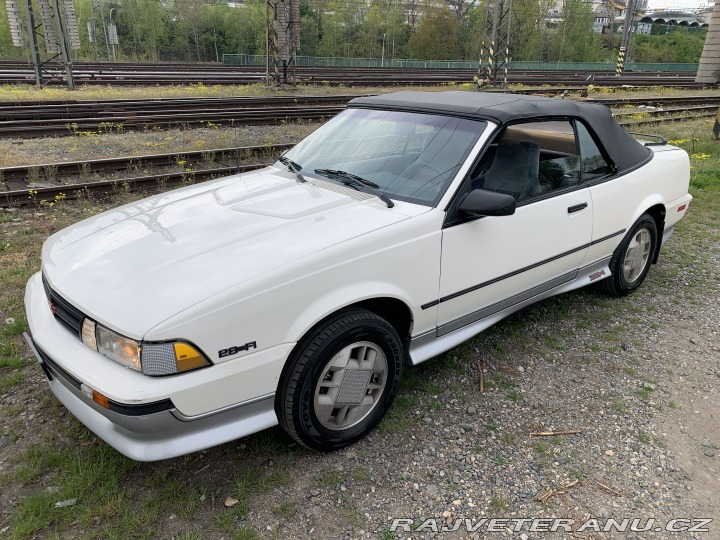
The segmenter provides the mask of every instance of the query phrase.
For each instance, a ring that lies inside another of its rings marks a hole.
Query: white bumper
[[[49,308],[39,272],[28,281],[25,299],[28,323],[32,337],[29,343],[49,379],[50,388],[59,400],[84,424],[101,438],[126,456],[141,461],[150,461],[169,458],[218,445],[278,424],[274,409],[274,392],[265,392],[257,395],[247,391],[243,394],[249,380],[268,379],[262,386],[275,388],[284,363],[294,344],[286,344],[187,374],[159,378],[149,377],[117,364],[86,347],[79,339],[57,322]],[[111,399],[110,410],[99,406],[88,396],[94,390]]]

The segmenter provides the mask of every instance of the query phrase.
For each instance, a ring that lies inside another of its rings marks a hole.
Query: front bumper
[[[84,390],[84,386],[61,368],[25,334],[25,338],[47,377],[52,392],[73,415],[98,436],[127,457],[139,461],[153,461],[175,457],[221,444],[276,425],[277,419],[274,410],[274,394],[258,398],[218,412],[195,419],[186,417],[179,413],[170,399],[141,405],[124,405],[111,402],[111,409],[107,409],[94,402]],[[113,410],[114,406],[125,411]]]
[[[25,301],[30,334],[25,338],[47,377],[51,390],[67,409],[92,431],[124,455],[139,461],[152,461],[175,457],[221,444],[262,430],[278,424],[274,409],[274,392],[281,369],[292,345],[280,346],[240,358],[241,363],[230,361],[184,375],[156,378],[145,376],[99,356],[57,322],[49,309],[38,273],[28,283]],[[102,407],[91,398],[93,389],[109,398],[109,408]],[[254,384],[256,392],[250,393],[247,384]]]

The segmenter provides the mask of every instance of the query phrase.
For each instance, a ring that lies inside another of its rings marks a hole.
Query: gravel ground
[[[62,137],[54,137],[31,139],[0,139],[0,167],[47,164],[52,163],[138,155],[195,151],[243,146],[281,144],[295,142],[303,138],[316,129],[321,124],[313,123],[294,123],[285,125],[280,129],[276,126],[247,126],[232,128],[221,127],[121,133],[91,133]]]
[[[512,316],[462,346],[406,372],[402,388],[390,413],[374,433],[350,448],[327,455],[298,450],[278,428],[185,458],[131,469],[122,484],[140,499],[152,492],[154,475],[179,473],[197,494],[192,515],[162,510],[156,519],[161,538],[175,538],[183,531],[197,531],[201,539],[232,538],[218,523],[227,517],[235,525],[251,526],[263,538],[361,539],[488,538],[699,538],[720,539],[720,519],[711,523],[709,533],[655,531],[674,518],[719,518],[720,382],[718,322],[720,318],[720,232],[694,216],[683,221],[641,289],[629,297],[611,300],[595,289],[585,289],[548,300]],[[87,432],[78,432],[77,422],[47,395],[39,371],[0,395],[3,413],[0,438],[0,474],[14,468],[13,456],[47,440],[69,447],[88,444]],[[499,532],[487,532],[487,523],[477,530],[433,531],[433,526],[453,528],[456,520],[539,518],[577,519],[577,526],[592,518],[583,532],[512,530],[516,522],[500,523]],[[285,481],[251,494],[248,511],[231,516],[222,501],[236,494],[242,472],[253,465],[266,476],[285,475]],[[55,228],[51,216],[27,209],[0,212],[2,239],[14,242],[40,220],[49,229]],[[39,486],[9,483],[0,492],[0,517],[7,518],[22,498]],[[598,532],[612,519],[618,520],[638,518],[636,528],[651,527],[644,532]],[[389,531],[394,518],[409,520],[422,531]],[[86,537],[82,523],[61,537]],[[25,254],[0,253],[3,265]],[[85,212],[72,204],[67,209],[78,220]],[[250,131],[247,138],[261,139],[265,131]],[[539,432],[572,432],[547,436],[532,436]]]
[[[720,421],[718,402],[718,361],[719,281],[720,251],[716,242],[707,251],[682,232],[667,245],[663,257],[641,290],[627,299],[608,299],[590,288],[550,300],[506,320],[474,341],[446,354],[441,368],[431,366],[418,375],[420,389],[403,389],[399,398],[411,426],[404,430],[381,429],[351,448],[329,455],[306,456],[298,469],[307,471],[292,487],[279,489],[253,504],[250,519],[255,527],[276,538],[394,538],[387,532],[393,518],[412,518],[416,528],[429,518],[446,520],[450,529],[456,519],[558,517],[578,520],[598,519],[597,527],[605,527],[608,519],[640,518],[635,530],[641,530],[653,519],[650,532],[596,532],[594,524],[579,533],[547,533],[510,530],[489,537],[550,538],[720,538],[720,523],[712,523],[708,534],[655,530],[675,518],[711,518],[719,516],[717,492]],[[436,532],[430,523],[420,532],[396,532],[396,538],[484,538],[490,533]],[[271,511],[279,498],[293,501],[300,513],[292,520],[281,519]],[[578,430],[576,434],[532,438],[532,432]],[[478,366],[483,369],[484,392],[480,391]]]

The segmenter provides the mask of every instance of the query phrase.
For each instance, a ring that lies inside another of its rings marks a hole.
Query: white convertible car
[[[605,106],[538,97],[468,92],[402,92],[350,101],[348,108],[266,168],[168,192],[106,212],[54,234],[43,246],[41,271],[29,280],[25,299],[31,337],[26,336],[57,398],[84,424],[123,454],[142,462],[168,458],[210,447],[280,424],[296,441],[315,450],[332,450],[351,444],[373,429],[392,404],[405,365],[421,363],[465,341],[516,310],[547,297],[600,281],[611,295],[625,295],[639,287],[690,202],[688,155],[663,141],[640,143],[618,126]]]

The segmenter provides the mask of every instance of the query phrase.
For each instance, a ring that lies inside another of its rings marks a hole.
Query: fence
[[[297,56],[297,67],[377,68],[414,69],[422,68],[441,69],[477,69],[478,61],[444,60],[390,59],[368,58],[322,57]],[[608,71],[615,72],[615,63],[569,62],[564,62],[511,61],[510,70],[535,70],[594,71],[599,72]],[[699,64],[687,63],[670,64],[662,63],[628,63],[625,67],[625,71],[656,71],[679,72],[696,72]],[[265,55],[231,54],[223,54],[223,64],[249,66],[265,66]]]

